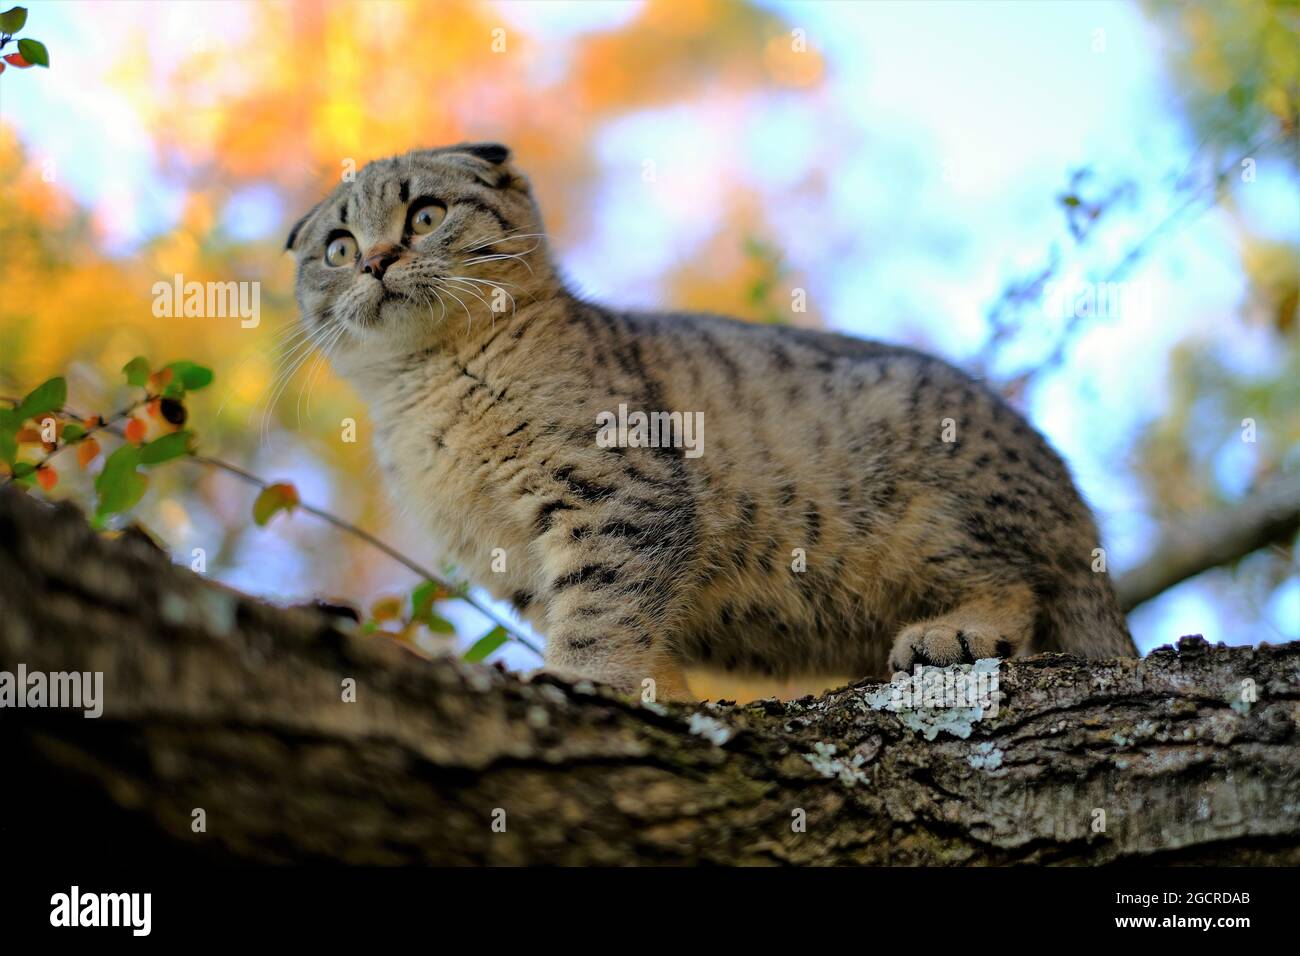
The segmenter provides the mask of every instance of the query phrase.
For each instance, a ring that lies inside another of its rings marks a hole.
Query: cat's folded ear
[[[527,192],[527,181],[508,165],[511,155],[509,148],[499,143],[484,142],[486,143],[464,143],[446,148],[443,152],[466,155],[490,164],[491,170],[486,170],[476,164],[474,174],[479,181],[495,189],[520,188]]]
[[[285,246],[285,251],[293,251],[300,231],[320,207],[322,203],[317,203],[291,227]]]
[[[467,153],[495,165],[502,164],[510,158],[510,150],[504,145],[497,143],[469,143],[452,147],[455,151]]]

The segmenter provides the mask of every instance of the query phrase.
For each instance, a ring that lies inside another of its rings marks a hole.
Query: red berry
[[[184,424],[187,418],[185,406],[180,401],[170,398],[163,398],[159,404],[161,416],[171,425],[180,426]]]

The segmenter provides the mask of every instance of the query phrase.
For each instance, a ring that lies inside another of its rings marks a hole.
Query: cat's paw
[[[576,671],[547,666],[519,672],[518,676],[526,683],[533,683],[552,684],[572,687],[581,682],[592,682],[591,678]]]
[[[942,667],[958,663],[972,663],[981,658],[1012,658],[1018,649],[1013,641],[986,626],[962,624],[941,619],[910,625],[901,631],[895,641],[890,655],[889,664],[893,672],[909,672],[917,664]]]
[[[682,703],[695,702],[699,699],[692,695],[683,673],[679,667],[660,667],[643,675],[636,672],[604,672],[599,675],[592,675],[548,666],[520,674],[526,682],[559,683],[572,687],[582,682],[603,685],[624,696],[635,698],[643,702],[675,702]]]
[[[556,684],[568,688],[588,691],[597,686],[602,686],[623,696],[632,697],[641,695],[641,688],[634,675],[605,673],[595,675],[576,670],[551,666],[547,666],[520,674],[527,683],[543,683]]]

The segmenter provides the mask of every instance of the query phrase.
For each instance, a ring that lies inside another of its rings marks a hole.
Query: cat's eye
[[[355,238],[349,234],[341,234],[333,238],[328,244],[325,255],[325,261],[330,267],[344,266],[356,260],[358,248]]]
[[[413,205],[408,227],[410,232],[416,235],[424,235],[430,233],[438,227],[446,216],[446,208],[442,203],[435,201],[431,202],[419,202]]]

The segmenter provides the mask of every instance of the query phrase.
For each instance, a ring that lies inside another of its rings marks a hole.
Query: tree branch
[[[54,709],[0,710],[0,747],[11,775],[0,793],[0,844],[11,850],[129,853],[132,861],[218,860],[264,862],[598,864],[638,862],[940,864],[1147,861],[1300,864],[1300,646],[1229,649],[1190,639],[1145,659],[1094,662],[1051,654],[1001,665],[1001,706],[996,715],[891,706],[888,687],[862,682],[813,700],[695,707],[641,705],[594,686],[524,681],[497,668],[419,656],[393,641],[361,635],[310,611],[279,609],[203,580],[138,541],[95,536],[72,506],[46,504],[8,487],[0,490],[0,670],[103,672],[104,716]],[[356,680],[356,703],[342,702],[341,683]],[[204,810],[205,832],[193,831],[196,809]]]
[[[1218,511],[1202,514],[1165,530],[1150,559],[1119,578],[1116,587],[1121,607],[1127,612],[1187,579],[1212,568],[1231,563],[1261,548],[1290,542],[1300,528],[1300,473],[1275,478],[1239,503]]]

